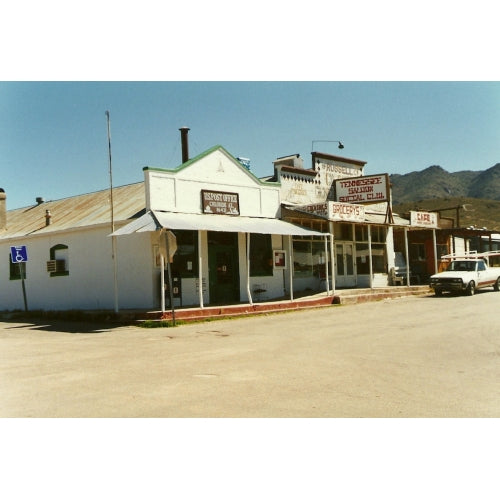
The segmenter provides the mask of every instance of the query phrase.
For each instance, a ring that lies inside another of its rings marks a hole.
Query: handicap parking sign
[[[28,261],[27,250],[26,246],[12,246],[11,248],[10,246],[11,258],[11,262],[14,263],[19,263],[26,262]]]

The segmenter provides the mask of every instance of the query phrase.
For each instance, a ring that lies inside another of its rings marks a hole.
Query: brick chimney
[[[7,225],[6,216],[6,195],[4,189],[0,188],[0,230],[5,230]]]

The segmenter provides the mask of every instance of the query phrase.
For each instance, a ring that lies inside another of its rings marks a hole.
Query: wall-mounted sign
[[[431,228],[438,228],[438,220],[437,213],[433,212],[410,211],[410,225],[413,226]]]
[[[286,269],[287,266],[286,261],[286,251],[284,250],[274,250],[273,253],[273,263],[274,269]]]
[[[365,219],[365,209],[362,205],[358,205],[346,203],[328,201],[324,203],[307,205],[295,207],[293,208],[296,210],[317,215],[332,221],[344,221],[363,222]]]
[[[336,201],[348,203],[375,203],[389,201],[389,183],[387,174],[382,174],[378,175],[366,176],[347,179],[335,180]]]
[[[240,215],[239,206],[239,197],[238,193],[232,193],[215,191],[201,190],[202,198],[203,213],[210,214]]]
[[[336,221],[354,221],[363,222],[365,218],[365,208],[361,205],[356,205],[347,203],[335,202],[329,202],[329,219]]]

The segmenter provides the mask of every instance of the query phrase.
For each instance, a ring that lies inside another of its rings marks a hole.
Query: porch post
[[[336,294],[335,293],[336,288],[335,281],[335,254],[334,243],[333,226],[333,222],[329,221],[330,237],[330,252],[331,268],[330,273],[331,271],[332,287],[332,295]]]
[[[405,258],[406,262],[407,282],[407,286],[410,286],[410,265],[409,261],[408,240],[408,228],[404,227],[405,243]]]
[[[165,311],[165,286],[164,271],[165,267],[164,262],[164,257],[162,252],[160,252],[160,261],[161,275],[160,279],[161,285],[161,310],[163,314]]]
[[[369,279],[370,287],[372,290],[373,286],[373,272],[372,257],[371,230],[371,226],[372,225],[368,224],[368,234],[369,254]]]
[[[326,290],[326,295],[329,296],[330,294],[329,282],[328,269],[328,239],[327,241],[328,236],[326,234],[324,238],[325,258],[325,270]]]
[[[433,241],[434,261],[434,273],[435,275],[438,271],[437,254],[436,232],[436,231],[433,227]]]
[[[290,293],[290,301],[294,302],[293,301],[293,250],[293,246],[292,235],[289,235],[289,271]]]
[[[202,231],[198,229],[198,267],[199,273],[198,271],[199,291],[198,290],[199,298],[199,305],[202,310],[204,306],[203,301],[203,293],[202,278],[203,274],[202,269],[202,246],[201,241]]]
[[[246,237],[246,241],[247,261],[246,285],[247,290],[247,294],[250,305],[253,305],[252,297],[250,289],[250,235],[249,233],[245,233]]]

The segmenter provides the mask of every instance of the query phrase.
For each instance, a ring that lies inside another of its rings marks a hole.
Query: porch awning
[[[143,232],[155,231],[163,228],[173,230],[200,230],[230,232],[253,233],[286,235],[303,236],[325,236],[329,234],[316,231],[277,219],[209,214],[194,214],[154,211],[150,211],[111,234],[117,236]]]

